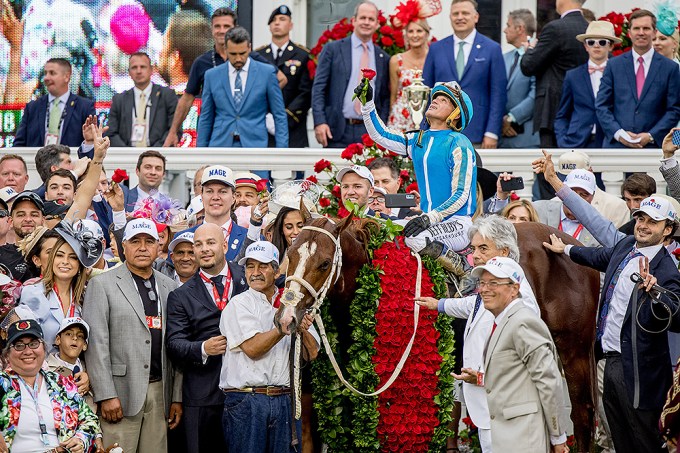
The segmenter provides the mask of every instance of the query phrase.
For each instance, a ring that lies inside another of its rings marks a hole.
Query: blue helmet
[[[473,106],[470,98],[461,88],[457,82],[453,81],[449,82],[438,82],[431,91],[431,102],[437,95],[443,95],[448,97],[453,103],[456,108],[446,120],[446,124],[452,129],[457,132],[461,132],[469,123],[473,116]],[[460,116],[460,122],[456,121]]]

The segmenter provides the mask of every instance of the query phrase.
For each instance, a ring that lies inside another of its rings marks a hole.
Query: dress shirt
[[[641,55],[636,52],[631,49],[634,67],[633,70],[633,77],[636,74],[640,63],[637,61],[640,56],[642,56],[643,60],[643,66],[646,79],[649,70],[655,49],[651,48],[645,54]],[[623,127],[615,132],[614,137],[615,140],[619,141],[621,135],[624,131]],[[630,131],[635,133],[648,132],[646,131]],[[635,95],[635,92],[630,94]]]
[[[672,156],[668,158],[662,158],[661,161],[661,168],[664,170],[669,170],[674,167],[678,165],[677,158],[676,160],[675,156]]]
[[[603,75],[603,71],[596,71],[589,73],[590,77],[591,85],[595,99],[596,99],[600,86],[601,80]],[[600,68],[605,69],[607,62],[606,60],[602,65],[598,65],[591,60],[588,60],[588,68]],[[592,134],[595,134],[597,132],[595,123],[592,129]]]
[[[67,103],[71,93],[68,91],[59,97],[59,102],[58,106],[61,116]],[[46,117],[45,128],[45,132],[47,133],[49,126],[49,122],[50,112],[52,105],[52,103],[56,97],[48,93],[48,105]],[[59,141],[60,143],[63,128],[65,127],[62,123],[59,133]]]
[[[143,91],[136,87],[133,87],[134,99],[134,104],[132,107],[132,121],[131,130],[134,130],[134,126],[137,120],[136,115],[136,107],[141,103],[140,99],[141,93],[144,93],[146,100],[146,113],[145,120],[140,118],[147,126],[145,129],[145,135],[144,139],[147,146],[149,145],[149,124],[151,104],[151,96],[153,84],[149,83],[147,87]]]
[[[270,48],[271,48],[274,61],[276,62],[277,54],[277,53],[280,48],[284,53],[286,48],[289,45],[290,41],[285,42],[281,47],[279,47],[275,44],[273,42],[270,44]]]
[[[213,297],[213,284],[201,279],[208,293],[213,300],[216,305],[216,302]],[[203,363],[204,365],[209,357],[205,351],[205,340],[201,345],[201,350]],[[218,275],[225,277],[229,272],[228,264],[226,262],[225,265]],[[209,280],[214,276],[206,272],[202,269],[199,270],[200,274],[205,277]],[[233,292],[233,283],[229,288],[227,296],[229,300]],[[225,282],[223,277],[223,279],[223,285]],[[179,280],[177,280],[180,285]]]
[[[245,93],[249,67],[251,59],[248,57],[243,67],[241,68],[240,73],[242,89],[242,92]],[[232,97],[234,96],[235,83],[236,79],[236,75],[238,71],[232,66],[230,62],[227,62],[228,66],[229,76],[229,80]],[[243,103],[243,98],[241,102]]]
[[[566,217],[564,210],[564,206],[562,206],[561,211],[561,219],[560,217],[563,232],[570,235],[570,236],[574,237],[574,234],[581,223],[577,220],[573,220]],[[575,239],[579,239],[576,236]]]
[[[465,66],[467,65],[469,58],[477,32],[474,28],[471,33],[463,39],[459,38],[454,32],[453,37],[453,44],[454,46],[453,51],[454,51],[453,55],[454,63],[459,50],[459,43],[464,41],[465,45],[463,46],[464,60]],[[519,64],[518,67],[519,70]]]
[[[578,12],[582,14],[582,10],[580,9],[570,9],[572,10],[565,11],[565,12],[561,14],[560,18],[564,18],[567,15],[573,12]]]
[[[359,66],[363,52],[362,41],[353,33],[350,38],[351,46],[351,71],[349,80],[343,101],[343,105],[342,110],[344,118],[353,119],[362,119],[361,113],[357,114],[354,108],[354,102],[352,98],[355,89],[359,82],[360,70]],[[376,71],[375,54],[375,47],[372,41],[367,42],[369,58],[369,67]],[[375,79],[370,82],[375,92]]]

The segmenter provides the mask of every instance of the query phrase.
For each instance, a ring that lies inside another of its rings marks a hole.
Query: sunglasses
[[[20,342],[14,343],[14,344],[10,346],[15,349],[18,352],[24,351],[27,347],[33,350],[35,350],[39,348],[43,341],[35,339],[37,340],[33,340],[28,343]]]
[[[369,197],[368,200],[369,204],[372,203],[376,202],[384,204],[386,201],[385,197]]]
[[[145,288],[148,290],[148,296],[150,300],[150,301],[154,302],[157,300],[155,292],[149,280],[145,280],[144,283]]]
[[[606,39],[598,39],[600,40],[592,39],[587,39],[586,42],[587,46],[592,47],[594,47],[596,43],[597,44],[601,47],[605,47],[612,42]]]
[[[9,212],[7,210],[1,209],[0,210],[0,218],[8,217],[9,216]]]

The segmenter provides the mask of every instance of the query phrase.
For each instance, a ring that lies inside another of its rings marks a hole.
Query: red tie
[[[639,64],[636,74],[636,81],[637,95],[638,99],[640,99],[644,84],[645,80],[644,65],[644,59],[640,56],[637,60]]]
[[[497,325],[494,321],[492,328],[492,329],[489,337],[490,339],[493,334],[497,326]]]

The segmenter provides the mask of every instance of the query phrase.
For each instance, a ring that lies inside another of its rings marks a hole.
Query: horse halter
[[[308,230],[322,233],[329,237],[335,245],[335,249],[330,272],[320,289],[316,291],[309,282],[302,278],[292,275],[286,277],[286,284],[290,281],[298,283],[306,289],[314,300],[311,311],[316,311],[323,302],[330,287],[336,283],[341,275],[342,259],[342,251],[339,237],[335,237],[332,233],[322,228],[311,226],[304,226],[301,231]],[[286,288],[281,299],[281,303],[285,306],[296,307],[298,303],[302,300],[304,296],[301,292]]]

